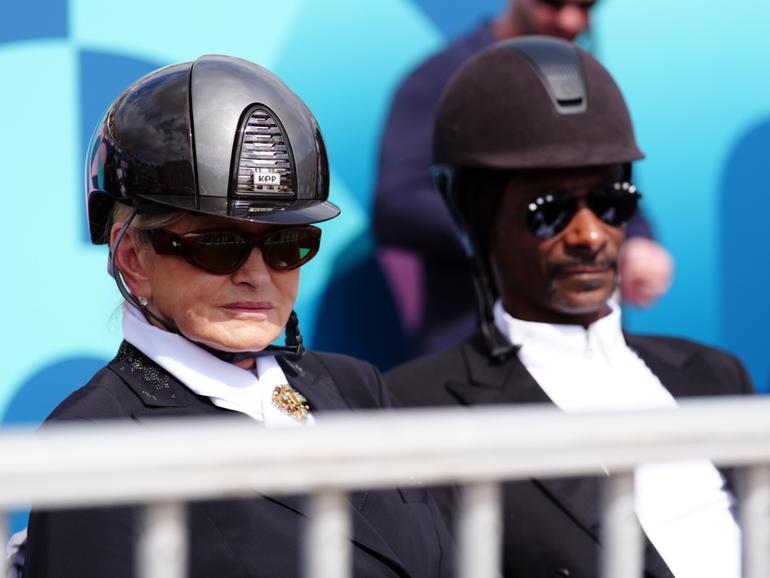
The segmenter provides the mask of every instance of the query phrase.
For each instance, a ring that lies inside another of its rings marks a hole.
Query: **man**
[[[594,0],[511,0],[502,13],[420,65],[400,86],[394,98],[382,139],[374,205],[373,224],[378,243],[385,248],[395,248],[411,256],[412,269],[422,273],[418,279],[405,268],[389,267],[387,272],[399,281],[392,284],[397,291],[401,286],[413,301],[415,292],[421,293],[423,306],[418,319],[409,319],[415,338],[414,353],[430,353],[458,343],[472,332],[474,325],[473,290],[468,278],[465,260],[449,214],[432,186],[429,174],[432,126],[439,98],[451,76],[468,58],[499,40],[534,34],[554,36],[571,40],[588,29]],[[629,225],[628,236],[635,238],[624,249],[622,268],[622,291],[625,301],[641,305],[650,304],[668,289],[673,263],[666,250],[652,240],[652,231],[646,220],[636,216]]]
[[[471,254],[480,315],[480,332],[457,347],[399,368],[385,376],[398,403],[409,406],[552,403],[568,413],[676,407],[675,397],[750,393],[751,385],[744,367],[731,355],[685,340],[623,334],[619,308],[612,300],[625,229],[641,195],[630,182],[632,161],[642,158],[623,97],[609,74],[590,54],[565,41],[533,36],[496,44],[469,60],[452,79],[439,105],[434,136],[434,176]],[[643,466],[636,471],[636,511],[648,539],[646,566],[647,577],[739,577],[740,532],[731,512],[732,496],[714,465],[704,461],[683,464]],[[504,575],[534,577],[567,576],[592,577],[598,575],[598,485],[595,479],[533,480],[506,484],[504,504]],[[457,497],[452,490],[440,494],[444,511],[451,520]]]

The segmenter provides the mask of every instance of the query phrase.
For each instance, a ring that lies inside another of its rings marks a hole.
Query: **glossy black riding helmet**
[[[631,163],[644,157],[636,142],[630,116],[623,96],[609,73],[591,54],[569,42],[551,37],[529,36],[500,42],[482,51],[467,61],[451,79],[441,98],[434,127],[433,152],[433,173],[435,182],[460,229],[465,247],[472,262],[482,336],[491,358],[501,360],[515,353],[515,348],[499,333],[494,324],[493,305],[497,296],[488,255],[484,250],[484,241],[475,233],[470,221],[473,205],[487,203],[489,199],[481,198],[504,181],[500,178],[510,171],[615,166],[630,178]],[[482,182],[495,183],[495,187],[478,186]]]
[[[90,142],[86,164],[86,200],[91,241],[95,244],[108,243],[111,216],[115,201],[134,207],[134,215],[178,210],[236,220],[283,225],[311,224],[337,217],[340,209],[328,201],[329,177],[327,154],[317,122],[302,100],[271,72],[251,62],[230,56],[208,55],[191,62],[172,65],[150,73],[125,90],[105,112]],[[286,329],[287,348],[269,347],[269,353],[287,352],[299,357],[303,350],[296,317],[293,312]],[[180,332],[169,320],[158,318],[130,294],[113,266],[113,273],[121,293],[135,306],[173,332]],[[130,223],[130,218],[116,241],[116,246]],[[232,355],[214,351],[223,358],[232,359]]]

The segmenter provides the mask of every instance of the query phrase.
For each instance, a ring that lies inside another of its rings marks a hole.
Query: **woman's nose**
[[[258,288],[262,286],[270,281],[270,271],[263,258],[261,251],[258,247],[254,247],[245,261],[232,275],[233,282],[238,283],[248,283]]]

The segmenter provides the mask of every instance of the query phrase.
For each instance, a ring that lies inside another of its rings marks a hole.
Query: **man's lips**
[[[560,267],[556,273],[559,275],[579,275],[602,274],[606,273],[612,270],[610,266],[598,266],[576,265],[578,266]]]
[[[600,275],[617,271],[617,259],[603,259],[596,261],[588,262],[570,261],[564,260],[549,264],[549,273],[554,276],[591,275]]]

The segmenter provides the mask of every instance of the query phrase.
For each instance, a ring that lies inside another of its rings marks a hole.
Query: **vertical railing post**
[[[140,528],[137,545],[138,554],[137,559],[138,577],[143,578],[186,578],[188,562],[188,544],[186,526],[186,508],[183,503],[171,502],[146,505],[143,509],[143,518]]]
[[[325,490],[310,496],[309,516],[303,539],[303,578],[351,578],[352,559],[350,504],[344,492],[333,490]]]
[[[6,547],[9,537],[9,531],[8,514],[4,511],[0,511],[0,538],[2,546],[2,562],[0,565],[0,578],[10,578],[11,576],[10,570],[11,566],[11,560],[9,559]]]
[[[739,488],[739,516],[742,529],[742,562],[744,578],[767,578],[770,574],[770,466],[765,465],[744,468],[741,473]]]
[[[641,578],[643,573],[643,534],[634,507],[634,475],[632,471],[611,476],[604,481],[601,504],[601,578]]]
[[[499,578],[501,571],[501,488],[499,482],[488,482],[468,485],[463,487],[458,522],[458,569],[460,578]]]

